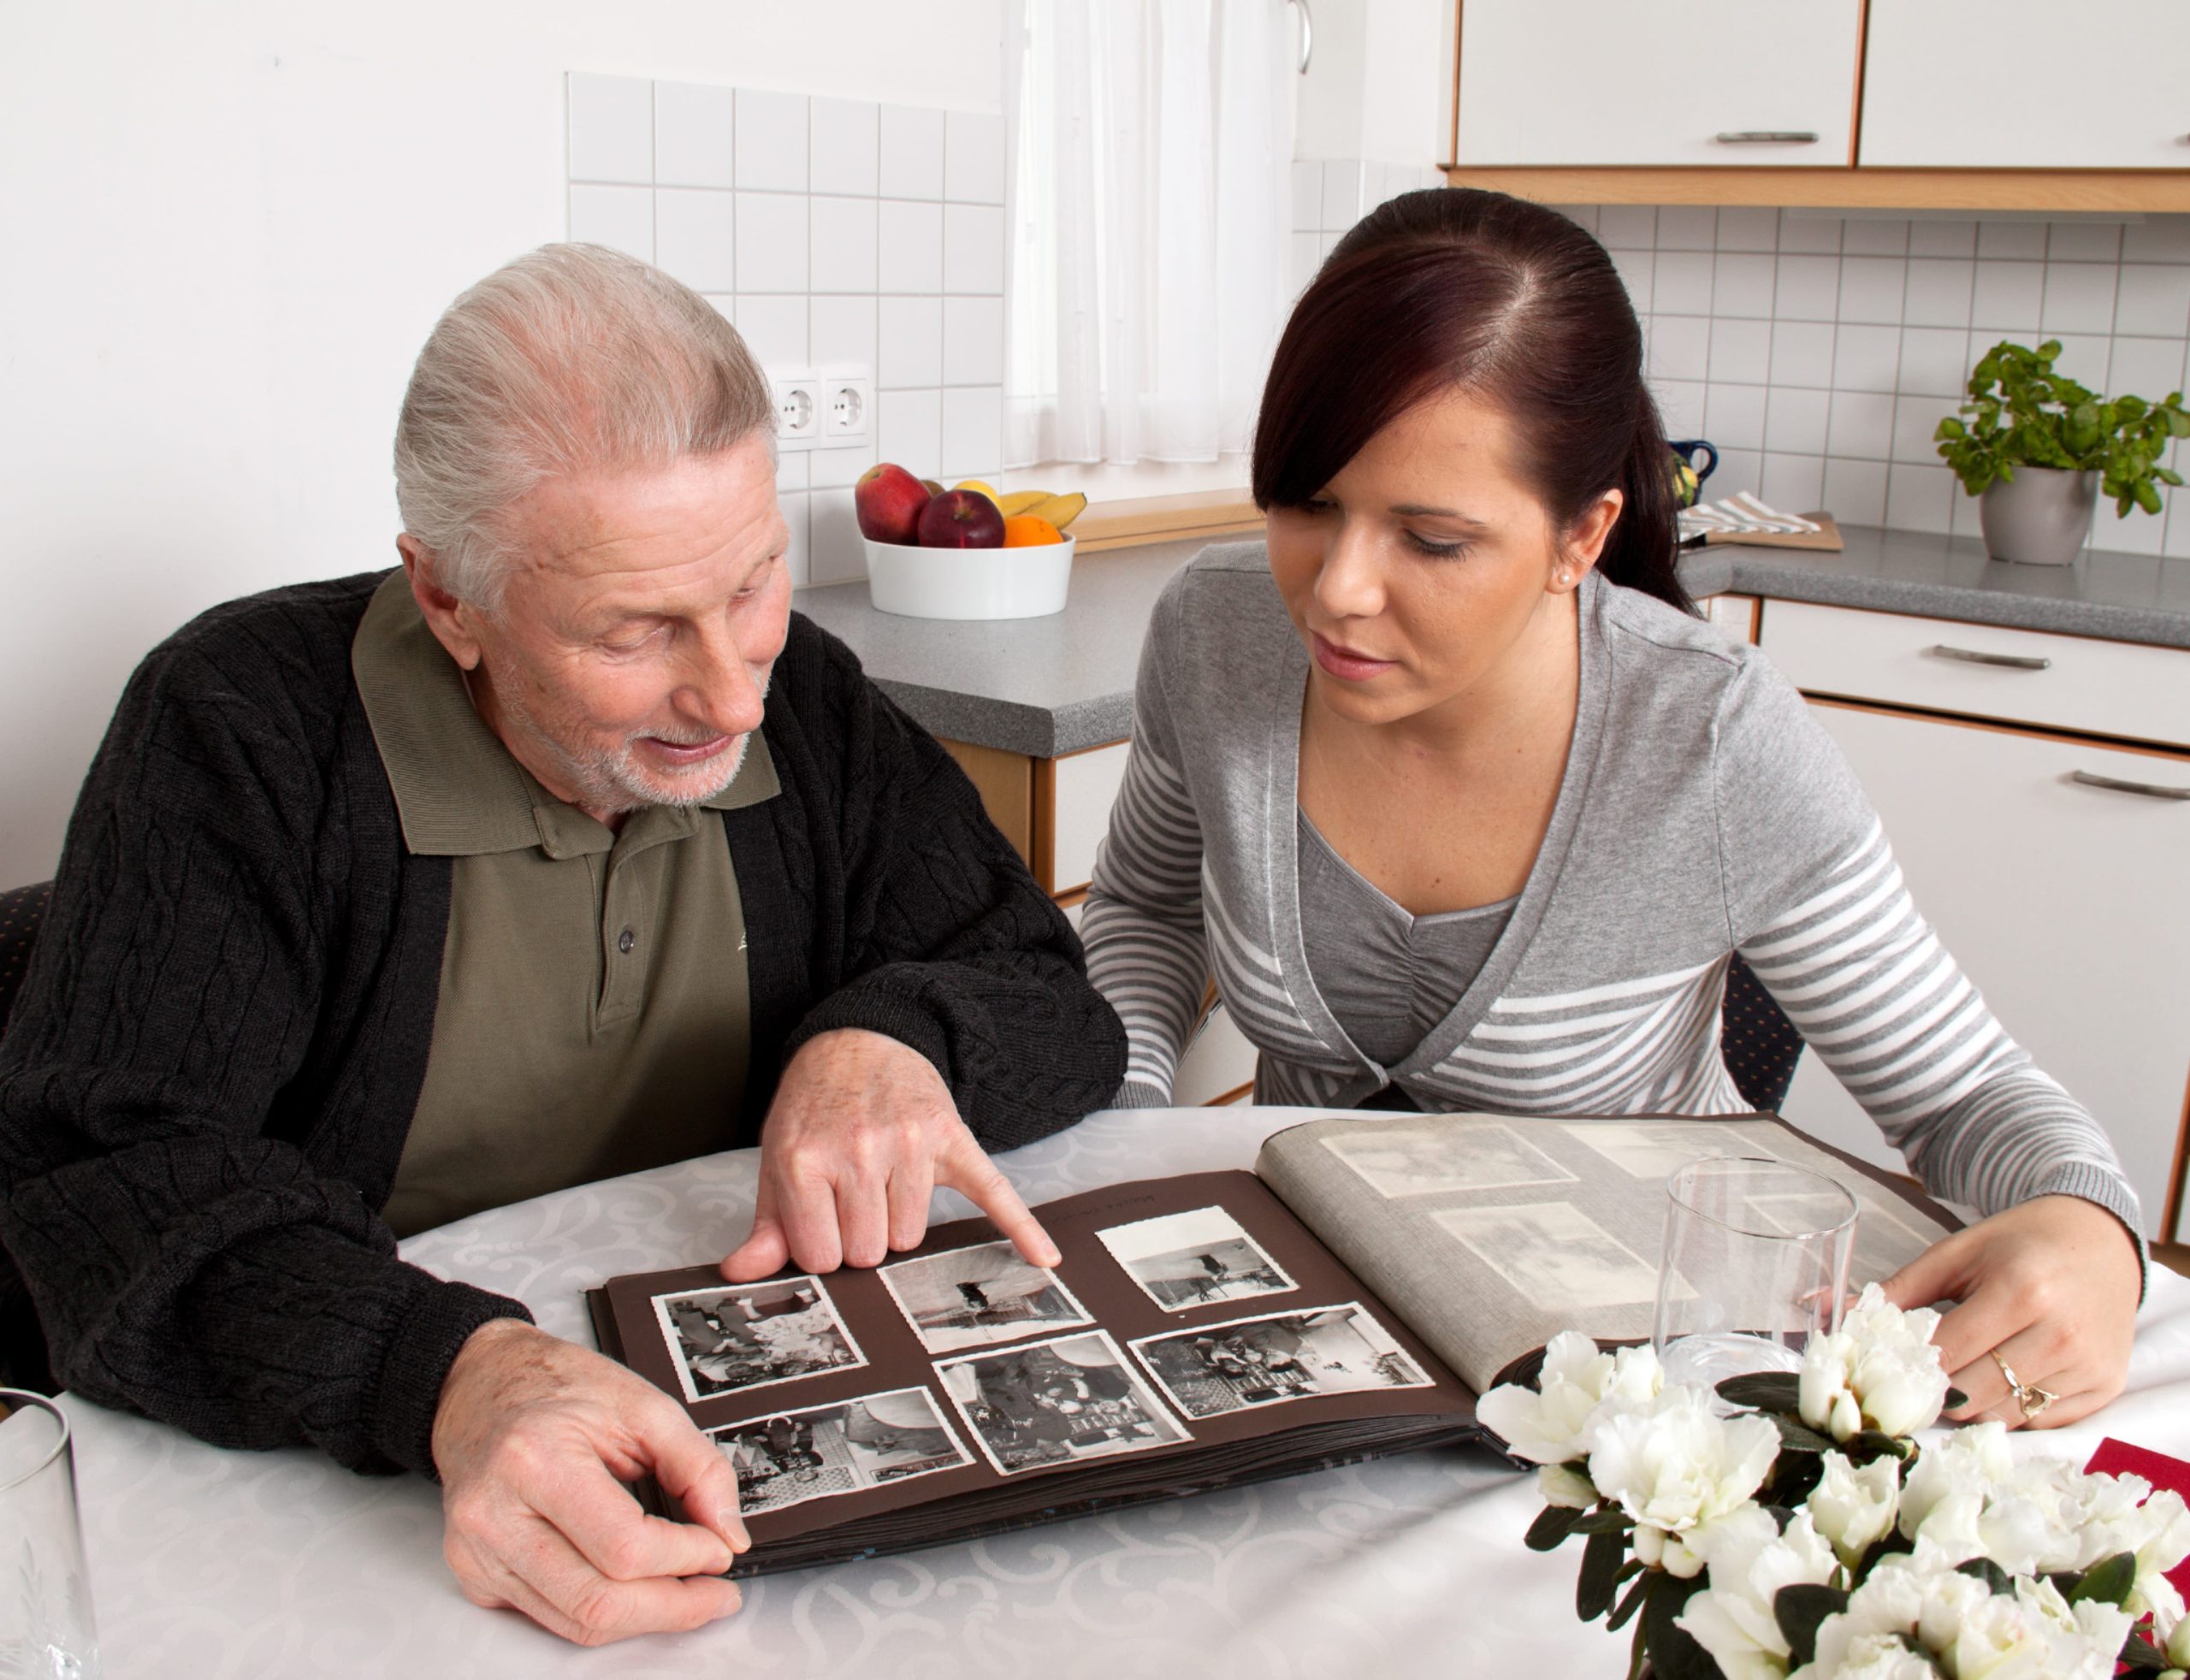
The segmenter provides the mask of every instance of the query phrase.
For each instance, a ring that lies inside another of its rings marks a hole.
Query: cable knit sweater
[[[352,638],[381,574],[287,589],[215,608],[153,652],[130,682],[72,817],[50,914],[0,1052],[0,1237],[37,1302],[57,1378],[84,1398],[146,1413],[229,1447],[314,1442],[353,1469],[431,1470],[429,1434],[443,1375],[471,1330],[521,1305],[402,1263],[381,1220],[427,1066],[450,897],[449,859],[410,855],[349,665]],[[754,1143],[784,1062],[809,1037],[840,1026],[887,1032],[931,1059],[983,1145],[1002,1150],[1059,1130],[1106,1101],[1125,1070],[1122,1028],[1086,980],[1074,935],[990,822],[956,765],[867,680],[846,648],[796,614],[768,695],[765,724],[784,796],[723,815],[749,922],[754,1057],[735,1141]]]

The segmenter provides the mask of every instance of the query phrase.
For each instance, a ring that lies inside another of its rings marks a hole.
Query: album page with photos
[[[726,1286],[713,1266],[613,1280],[592,1298],[602,1347],[678,1399],[736,1469],[742,1506],[755,1543],[733,1573],[760,1573],[961,1539],[1087,1511],[1475,1437],[1473,1393],[1251,1173],[1233,1170],[1117,1186],[1045,1204],[1035,1210],[1062,1257],[1055,1269],[1031,1266],[981,1218],[936,1227],[920,1247],[878,1268]],[[640,1495],[674,1516],[658,1489]]]
[[[1611,1340],[1646,1340],[1654,1308],[1666,1174],[1706,1155],[1765,1155],[1829,1173],[1859,1197],[1856,1273],[1884,1277],[1954,1224],[1946,1211],[1763,1115],[1708,1120],[1555,1120],[1366,1113],[1295,1126],[1266,1142],[1255,1168],[1141,1181],[1087,1192],[1035,1209],[1062,1255],[1054,1269],[1031,1266],[981,1218],[935,1227],[920,1246],[877,1268],[726,1285],[713,1265],[616,1279],[589,1295],[601,1347],[677,1398],[732,1465],[755,1545],[731,1572],[748,1575],[910,1549],[1082,1513],[1411,1450],[1478,1440],[1474,1396],[1566,1328]],[[673,1516],[674,1502],[645,1485],[640,1498]],[[1775,1210],[1800,1230],[1805,1210]]]
[[[1567,1118],[1397,1114],[1311,1121],[1273,1135],[1258,1156],[1257,1174],[1477,1393],[1508,1380],[1556,1334],[1576,1328],[1603,1342],[1648,1340],[1653,1330],[1669,1174],[1696,1159],[1730,1155],[1775,1159],[1837,1180],[1858,1203],[1850,1287],[1888,1277],[1962,1222],[1946,1209],[1869,1164],[1813,1141],[1775,1116]],[[1838,1214],[1799,1195],[1753,1198],[1757,1228],[1793,1233],[1815,1228]]]

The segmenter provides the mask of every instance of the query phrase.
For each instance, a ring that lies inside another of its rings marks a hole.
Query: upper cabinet
[[[1861,25],[1860,0],[1466,0],[1459,20],[1458,157],[1465,165],[1695,166],[1847,165],[1851,160]]]
[[[2074,7],[2056,0],[1869,0],[1868,43],[1859,162],[1868,166],[1938,169],[2182,169],[2190,161],[2190,6],[2182,0],[2111,0]]]
[[[1449,126],[1451,182],[1496,187],[1548,201],[1814,205],[1978,210],[2190,211],[2190,0],[1459,0]],[[1415,33],[1426,50],[1435,15],[1428,12]]]

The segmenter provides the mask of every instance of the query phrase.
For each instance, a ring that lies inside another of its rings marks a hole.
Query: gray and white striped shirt
[[[1299,711],[1308,661],[1270,578],[1261,543],[1208,549],[1166,587],[1142,650],[1133,745],[1082,921],[1092,978],[1127,1024],[1131,1051],[1121,1106],[1163,1104],[1210,975],[1237,1026],[1260,1049],[1257,1101],[1345,1108],[1394,1083],[1424,1109],[1554,1114],[1730,1113],[1746,1109],[1719,1056],[1719,1010],[1729,953],[1739,950],[1805,1037],[1936,1194],[1991,1212],[2045,1193],[2071,1193],[2100,1204],[2140,1232],[2138,1203],[2100,1127],[2004,1032],[1913,905],[1881,828],[1850,769],[1796,692],[1758,652],[1654,600],[1587,577],[1579,595],[1581,677],[1576,725],[1560,790],[1537,857],[1500,939],[1449,1012],[1396,1064],[1381,1065],[1350,1039],[1320,994],[1303,944],[1296,813]]]

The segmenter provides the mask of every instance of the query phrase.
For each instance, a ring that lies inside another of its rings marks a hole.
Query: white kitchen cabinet
[[[2105,0],[2098,5],[2064,7],[2057,0],[1869,0],[1860,163],[1867,167],[2182,169],[2190,158],[2190,8],[2181,0]]]
[[[1130,743],[1121,742],[1052,760],[1051,816],[1050,879],[1053,891],[1062,894],[1086,885],[1091,881],[1097,850],[1108,829],[1110,808],[1121,788]],[[1037,834],[1042,831],[1038,806]]]
[[[1856,0],[1466,0],[1460,29],[1457,162],[1461,165],[1843,166],[1851,162],[1861,9]]]
[[[1243,1100],[1242,1087],[1251,1087],[1256,1074],[1258,1052],[1221,1002],[1213,1003],[1182,1057],[1174,1086],[1172,1102],[1177,1106],[1205,1106]]]
[[[2128,781],[2190,786],[2190,756],[2078,742],[2021,731],[1820,702],[1815,715],[1842,747],[1880,814],[1915,902],[2011,1035],[2106,1127],[2142,1203],[2147,1234],[2162,1238],[2190,1069],[2190,803],[2078,784],[2076,771]],[[1784,1110],[1795,1125],[1870,1158],[1898,1165],[1873,1123],[1814,1053],[1804,1055]],[[1763,645],[1771,652],[1779,604],[1767,605]]]

